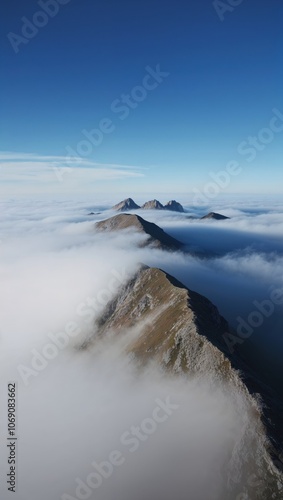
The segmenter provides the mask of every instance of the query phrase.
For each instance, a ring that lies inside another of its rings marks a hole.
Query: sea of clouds
[[[233,498],[244,500],[245,487],[242,483],[240,456],[252,461],[248,451],[252,442],[252,422],[244,399],[239,395],[228,395],[224,387],[211,387],[209,381],[192,381],[168,378],[157,367],[151,366],[141,372],[137,370],[132,359],[123,354],[123,343],[108,339],[85,351],[79,348],[94,333],[93,322],[100,309],[94,308],[92,316],[86,314],[91,300],[106,303],[117,286],[135,272],[140,262],[161,268],[172,274],[190,288],[207,296],[235,328],[238,316],[247,321],[250,313],[255,309],[254,301],[269,299],[272,290],[282,288],[283,238],[283,204],[276,200],[237,200],[224,200],[213,206],[195,207],[187,202],[185,214],[145,211],[136,212],[146,219],[156,223],[195,252],[208,253],[209,259],[181,252],[173,253],[138,246],[143,237],[137,234],[97,234],[93,223],[113,215],[106,202],[78,201],[21,201],[9,200],[1,202],[0,239],[0,292],[1,314],[0,331],[1,409],[5,408],[8,382],[16,381],[18,394],[17,423],[18,432],[17,457],[18,489],[13,498],[21,500],[91,498],[105,500],[129,500],[133,498],[191,498],[202,500],[227,498],[227,486],[233,489]],[[280,390],[282,349],[282,305],[276,305],[272,313],[239,347],[243,353],[276,389]],[[167,397],[175,407],[163,422],[155,422],[156,426],[143,440],[138,438],[134,452],[121,436],[136,426],[154,425],[146,422]],[[0,454],[2,476],[1,485],[1,499],[11,498],[6,488],[7,450],[3,444]],[[232,218],[224,221],[193,221],[186,216],[201,216],[212,209]],[[260,498],[256,464],[251,464],[254,498]],[[46,347],[61,332],[66,345],[51,350]],[[6,443],[6,413],[1,410],[1,442]],[[99,473],[93,464],[104,464],[104,472]],[[107,466],[112,455],[120,465]],[[261,453],[260,439],[254,454]]]

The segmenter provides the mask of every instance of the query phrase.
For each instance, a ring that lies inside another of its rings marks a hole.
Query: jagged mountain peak
[[[126,211],[140,208],[140,206],[136,204],[132,198],[128,198],[124,200],[113,206],[112,209],[118,211]]]
[[[143,204],[141,208],[151,210],[149,209],[158,210],[163,210],[164,208],[164,206],[157,200],[156,199],[148,201],[144,204]]]
[[[127,198],[112,207],[112,210],[118,211],[122,212],[136,209],[155,210],[167,210],[180,212],[184,212],[184,209],[180,203],[175,200],[170,200],[163,206],[160,201],[156,199],[150,200],[145,203],[141,206],[137,205],[132,198]]]
[[[180,203],[175,200],[170,200],[164,205],[164,209],[174,211],[180,212],[184,212],[184,208],[183,207]]]

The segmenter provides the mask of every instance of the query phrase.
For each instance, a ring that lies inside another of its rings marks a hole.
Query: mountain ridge
[[[182,213],[185,213],[185,210],[181,204],[175,200],[169,200],[164,206],[160,201],[156,199],[150,200],[146,202],[141,206],[135,203],[132,198],[128,198],[124,200],[115,205],[111,209],[120,212],[126,212],[132,210],[165,210]],[[202,217],[196,217],[190,216],[186,217],[195,220],[203,220],[207,219],[222,220],[230,219],[230,217],[225,216],[221,214],[214,212],[210,212]]]
[[[270,391],[237,354],[231,354],[224,340],[224,335],[233,332],[228,323],[221,315],[216,307],[210,300],[196,292],[189,289],[174,277],[160,269],[142,265],[135,274],[119,291],[113,300],[109,302],[95,324],[98,337],[102,338],[111,332],[116,336],[129,331],[134,332],[128,342],[126,349],[143,365],[154,360],[165,369],[177,374],[186,373],[192,376],[208,376],[215,382],[222,380],[230,387],[241,391],[249,401],[263,428],[267,428],[270,441],[269,452],[278,467],[283,468],[282,459],[282,442],[283,430],[281,426],[283,411],[274,394]],[[258,402],[264,400],[264,407]],[[274,417],[280,415],[279,420]]]
[[[112,207],[112,210],[118,211],[122,212],[136,209],[149,210],[165,210],[181,212],[185,212],[184,208],[180,203],[175,200],[168,201],[165,205],[161,204],[158,200],[154,199],[146,202],[141,206],[137,205],[132,198],[128,198],[123,200],[117,204]]]
[[[134,214],[118,214],[118,215],[96,223],[95,226],[98,231],[117,231],[129,229],[132,229],[140,233],[143,233],[149,236],[148,240],[144,243],[140,246],[150,245],[159,248],[169,250],[177,250],[182,247],[182,243],[169,235],[157,225],[147,221],[138,215]]]

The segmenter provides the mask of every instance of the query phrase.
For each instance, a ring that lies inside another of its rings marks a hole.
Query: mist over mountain
[[[114,216],[106,202],[92,206],[93,201],[52,203],[54,202],[1,202],[1,210],[6,219],[1,221],[1,280],[0,297],[3,313],[1,323],[1,380],[17,380],[20,398],[18,428],[22,456],[17,497],[21,500],[77,497],[78,484],[87,496],[87,477],[98,470],[93,465],[108,462],[113,450],[121,452],[121,465],[114,467],[110,477],[102,479],[101,486],[89,492],[100,500],[161,497],[169,500],[178,490],[178,498],[233,500],[239,496],[262,500],[282,497],[282,481],[278,471],[280,457],[273,455],[265,430],[267,424],[254,379],[258,377],[279,399],[282,376],[282,305],[274,304],[274,313],[263,317],[262,322],[231,354],[223,336],[228,321],[236,335],[240,317],[249,324],[249,315],[258,308],[254,305],[270,299],[271,288],[282,289],[282,206],[270,199],[266,204],[252,201],[243,206],[240,199],[234,203],[195,208],[185,204],[186,214],[199,217],[210,211],[227,214],[231,219],[222,221],[206,220],[191,223],[179,212],[147,210],[146,220],[160,227],[171,237],[205,250],[218,249],[218,256],[201,259],[187,253],[140,244],[148,239],[143,230],[116,227],[114,231],[94,229],[94,222],[101,223]],[[168,418],[156,401],[165,405],[168,398],[173,407]],[[18,368],[21,364],[32,370],[24,380]],[[64,348],[56,347],[53,338],[67,342]],[[0,455],[1,462],[6,462],[5,448]],[[241,374],[248,365],[250,378]],[[152,416],[157,414],[164,422],[157,423]],[[33,459],[42,450],[40,463]],[[149,266],[141,271],[140,262]],[[58,419],[58,407],[64,419]],[[243,361],[241,368],[234,359]]]
[[[202,217],[201,216],[201,220],[207,219],[222,220],[229,219],[229,217],[224,216],[224,215],[213,212],[210,212],[210,213]]]
[[[141,208],[145,210],[153,210],[151,209],[158,210],[163,210],[164,208],[164,206],[157,200],[155,199],[153,200],[148,201],[144,204],[143,204]]]
[[[116,231],[130,229],[138,232],[147,236],[146,241],[142,243],[142,246],[148,244],[154,247],[170,250],[176,250],[181,248],[182,243],[170,236],[155,224],[147,221],[138,215],[122,214],[97,223],[96,224],[96,229],[100,231]]]
[[[283,2],[250,0],[168,1],[17,0],[2,2],[2,73],[0,177],[0,392],[0,500],[283,500],[283,219],[282,164],[283,109],[282,98],[282,32]]]
[[[132,198],[128,198],[111,207],[113,210],[118,211],[122,211],[122,212],[131,210],[135,209],[150,210],[167,210],[179,212],[184,212],[184,209],[180,203],[174,200],[168,201],[164,206],[156,199],[145,202],[142,206],[137,205]]]
[[[126,211],[134,209],[138,209],[141,208],[140,206],[136,204],[132,198],[128,198],[128,199],[122,201],[112,207],[113,210],[120,211]]]
[[[178,212],[184,212],[184,209],[182,205],[178,202],[174,200],[171,200],[164,205],[164,209]]]
[[[159,364],[176,373],[185,373],[209,376],[211,380],[231,381],[234,386],[239,388],[244,380],[242,391],[247,390],[258,398],[259,394],[263,402],[262,416],[267,428],[269,437],[273,444],[272,454],[279,460],[282,451],[283,433],[283,404],[272,390],[261,380],[260,373],[254,372],[239,355],[238,349],[233,355],[230,349],[230,341],[234,339],[236,334],[212,303],[203,296],[187,288],[177,280],[159,269],[142,265],[134,277],[120,289],[113,301],[108,304],[96,322],[95,332],[101,337],[112,331],[115,336],[128,329],[138,329],[138,338],[128,339],[127,351],[134,353],[138,360],[145,362],[155,357]]]
[[[114,210],[120,212],[125,212],[133,210],[166,210],[174,212],[184,213],[185,211],[183,207],[180,203],[175,200],[169,201],[164,205],[155,199],[148,201],[140,206],[136,204],[132,198],[128,198],[111,207],[113,211]],[[187,216],[188,219],[197,220],[197,219],[204,220],[208,219],[215,220],[223,220],[231,218],[218,213],[210,212],[200,217],[192,216]],[[95,215],[93,212],[91,215]]]

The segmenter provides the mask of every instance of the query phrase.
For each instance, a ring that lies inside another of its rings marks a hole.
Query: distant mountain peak
[[[170,200],[164,205],[164,209],[174,211],[180,212],[184,212],[184,208],[183,207],[180,203],[175,200]]]
[[[144,209],[148,209],[163,210],[164,208],[164,206],[157,200],[155,199],[153,200],[148,201],[144,204],[143,204],[141,208]]]
[[[156,199],[150,200],[146,202],[141,206],[137,205],[132,198],[127,198],[112,207],[112,210],[118,211],[122,212],[136,209],[155,210],[167,210],[179,212],[184,212],[184,209],[180,203],[175,200],[170,200],[163,206],[161,202]]]
[[[182,246],[182,243],[169,235],[157,225],[147,221],[141,217],[135,214],[120,214],[108,219],[98,222],[95,226],[98,231],[117,231],[127,229],[132,229],[141,233],[147,234],[149,238],[145,244],[149,244],[158,248],[177,250]]]
[[[229,219],[229,217],[223,215],[218,213],[212,212],[211,212],[206,215],[202,217],[201,216],[201,220],[205,219],[209,219],[222,220]]]
[[[118,211],[126,211],[140,208],[140,206],[136,204],[132,198],[128,198],[113,206],[112,209]]]

